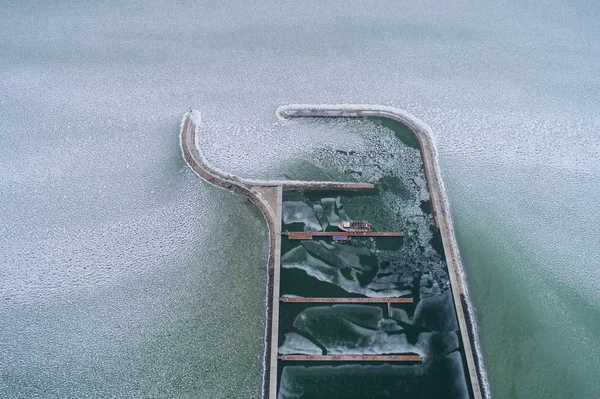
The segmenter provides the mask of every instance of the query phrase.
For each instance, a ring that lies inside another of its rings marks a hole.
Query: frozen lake
[[[287,103],[376,103],[404,108],[432,126],[456,230],[480,327],[481,342],[493,393],[499,398],[600,398],[600,227],[597,205],[600,201],[600,75],[596,72],[600,61],[600,6],[595,2],[449,2],[427,0],[416,3],[314,2],[71,2],[59,0],[49,3],[4,1],[0,5],[0,356],[0,396],[4,398],[74,397],[250,398],[260,395],[265,303],[264,270],[266,229],[259,213],[243,199],[202,183],[182,162],[177,138],[180,116],[191,106],[203,111],[205,143],[210,160],[220,168],[248,177],[304,177],[323,173],[322,151],[350,151],[370,145],[368,132],[302,123],[282,124],[274,117],[277,106]],[[374,163],[386,152],[385,144],[373,149]]]

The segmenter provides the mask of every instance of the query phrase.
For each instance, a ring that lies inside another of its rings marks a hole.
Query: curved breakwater
[[[258,180],[241,178],[219,169],[209,163],[198,144],[198,126],[201,120],[199,111],[191,110],[183,116],[180,128],[180,146],[186,164],[201,178],[214,185],[246,196],[261,212],[267,223],[269,238],[267,268],[267,299],[265,333],[265,341],[262,397],[275,398],[277,391],[277,358],[278,336],[279,292],[280,248],[282,189],[289,188],[325,189],[350,190],[373,189],[375,185],[368,183],[313,181],[271,180]]]
[[[263,373],[262,396],[267,398],[268,386],[267,372],[270,368],[271,357],[269,356],[272,321],[271,317],[273,313],[272,305],[273,301],[273,293],[274,265],[275,259],[274,255],[277,244],[276,240],[277,234],[274,221],[276,217],[273,209],[261,195],[253,190],[234,176],[213,167],[208,162],[197,145],[196,135],[200,117],[198,111],[190,111],[184,115],[181,123],[180,138],[180,146],[186,164],[202,179],[214,185],[246,196],[262,213],[267,223],[269,239],[267,265],[267,298],[265,332],[265,341]]]
[[[276,112],[278,118],[284,120],[294,117],[334,117],[353,118],[376,117],[394,120],[408,127],[418,139],[429,190],[431,195],[432,207],[435,222],[440,231],[447,262],[452,288],[452,294],[457,313],[461,335],[464,346],[470,381],[475,398],[490,397],[490,392],[478,338],[478,331],[472,304],[469,297],[465,274],[457,245],[447,199],[436,155],[434,139],[431,128],[425,123],[409,113],[400,109],[387,106],[356,104],[321,105],[305,104],[290,104],[279,107]]]
[[[453,301],[455,306],[465,353],[470,384],[475,398],[489,397],[489,390],[479,344],[477,327],[466,284],[466,280],[454,234],[452,222],[436,155],[432,132],[429,126],[410,114],[397,108],[371,105],[312,105],[290,104],[277,108],[277,117],[284,120],[293,117],[375,117],[390,119],[401,123],[409,128],[418,139],[432,204],[432,209],[435,223],[440,231],[451,283]],[[267,223],[269,234],[267,269],[267,299],[263,380],[263,398],[275,398],[277,394],[277,358],[278,336],[280,251],[282,188],[332,189],[370,189],[375,186],[369,183],[309,181],[264,180],[244,179],[218,169],[209,163],[198,145],[198,127],[201,115],[196,111],[189,111],[182,119],[180,137],[181,150],[186,163],[198,176],[212,184],[246,196],[262,213]]]

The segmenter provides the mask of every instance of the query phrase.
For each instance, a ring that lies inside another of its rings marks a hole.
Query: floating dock
[[[310,231],[306,232],[302,231],[296,232],[287,232],[287,231],[280,234],[287,236],[291,240],[311,240],[315,237],[333,237],[337,240],[340,240],[340,238],[355,237],[403,237],[405,233],[399,232],[375,232],[371,231],[365,232],[322,232],[316,231],[312,232]]]
[[[286,361],[298,361],[309,362],[314,361],[337,362],[421,362],[422,360],[420,356],[416,355],[280,355],[277,360]]]
[[[413,304],[413,298],[386,297],[384,298],[336,298],[314,297],[281,297],[279,301],[286,303],[406,303]]]
[[[392,303],[396,303],[413,304],[413,298],[390,297],[374,298],[340,298],[318,297],[281,297],[279,302],[286,303],[338,303],[361,304],[365,303],[370,304],[374,303],[377,304],[386,304],[388,317],[392,317]]]

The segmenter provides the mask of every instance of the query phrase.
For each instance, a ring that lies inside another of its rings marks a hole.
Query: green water
[[[382,126],[387,128],[393,131],[395,135],[402,143],[411,148],[420,149],[420,145],[418,139],[410,129],[404,125],[394,120],[389,119],[385,118],[369,118],[368,120],[376,125]]]
[[[462,369],[457,370],[454,363],[441,361],[425,370],[422,366],[364,365],[359,366],[353,365],[292,366],[283,368],[282,379],[287,382],[280,397],[285,397],[288,390],[288,384],[302,386],[304,398],[420,398],[444,398],[463,397],[462,387],[452,381],[461,378]]]
[[[480,218],[468,201],[460,201],[454,206],[457,237],[467,271],[472,295],[482,332],[480,336],[492,386],[496,397],[552,397],[597,398],[598,386],[589,382],[597,377],[600,364],[600,353],[597,347],[587,345],[600,337],[600,320],[594,316],[597,305],[588,301],[577,292],[587,286],[595,271],[585,278],[561,277],[554,274],[573,262],[580,271],[595,267],[586,256],[576,253],[565,256],[554,251],[532,251],[526,241],[542,239],[559,248],[572,245],[571,238],[588,223],[595,223],[585,213],[594,206],[592,193],[585,197],[571,197],[567,207],[562,201],[550,205],[554,212],[540,214],[541,198],[559,198],[558,188],[570,183],[547,179],[511,168],[498,168],[486,185],[485,193],[473,193],[474,200],[482,195],[491,196],[503,196],[506,200],[502,207],[492,207],[483,200],[485,217]],[[495,183],[506,172],[518,177],[522,185],[528,187],[532,195],[531,200],[525,203],[514,203],[511,192],[502,192]],[[510,220],[512,206],[518,206],[529,213],[527,220]],[[571,216],[568,223],[557,223],[552,220],[559,214]],[[455,186],[460,191],[468,189],[460,183]],[[532,292],[538,292],[534,298]]]
[[[597,211],[600,195],[599,91],[600,1],[410,1],[281,2],[147,1],[6,1],[0,2],[0,394],[0,398],[257,398],[260,394],[263,345],[265,224],[244,200],[201,183],[182,162],[177,136],[180,117],[190,106],[202,110],[207,156],[224,170],[246,177],[347,178],[378,181],[389,162],[401,167],[403,157],[387,158],[392,142],[367,137],[381,134],[365,125],[343,126],[276,121],[276,107],[292,102],[385,104],[405,109],[433,127],[441,167],[481,329],[482,344],[494,398],[600,398],[600,222]],[[419,203],[401,210],[419,217]]]

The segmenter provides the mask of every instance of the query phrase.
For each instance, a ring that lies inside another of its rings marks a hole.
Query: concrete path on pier
[[[399,232],[376,232],[372,231],[366,232],[348,232],[314,231],[294,231],[290,232],[286,231],[281,233],[281,235],[285,235],[291,240],[311,240],[315,237],[403,237],[405,233]]]
[[[394,297],[370,298],[343,298],[311,297],[284,297],[286,296],[280,298],[280,301],[286,303],[408,303],[413,304],[413,298]]]
[[[470,339],[470,335],[477,338],[477,333],[473,324],[468,323],[467,319],[473,321],[473,315],[467,313],[470,309],[464,309],[462,300],[468,303],[468,298],[464,274],[455,238],[447,200],[437,161],[431,128],[411,114],[396,108],[384,106],[359,104],[351,105],[329,105],[291,104],[279,107],[276,113],[279,118],[283,120],[296,117],[360,117],[377,117],[397,121],[409,128],[415,135],[419,142],[436,225],[440,230],[450,278],[453,298],[456,311],[467,364],[469,380],[475,399],[481,399],[483,395],[480,382],[487,386],[486,376],[481,364],[482,357],[478,345]],[[475,355],[480,365],[478,369],[475,359]]]
[[[200,121],[199,113],[191,111],[184,116],[181,126],[180,143],[185,161],[196,174],[208,182],[215,185],[246,196],[257,206],[265,218],[269,232],[267,322],[265,336],[265,360],[263,398],[275,399],[277,394],[277,372],[280,241],[282,189],[289,188],[351,190],[373,189],[375,185],[368,183],[283,181],[244,179],[215,168],[207,161],[197,143],[198,125]],[[277,116],[284,120],[293,117],[379,117],[397,121],[408,127],[419,140],[428,186],[431,197],[435,222],[440,231],[449,271],[449,277],[468,369],[468,377],[475,399],[482,399],[481,381],[487,386],[484,370],[476,367],[475,355],[481,365],[481,356],[478,345],[471,341],[469,333],[476,339],[477,335],[473,325],[467,322],[468,310],[463,307],[462,300],[468,305],[468,297],[444,188],[440,177],[431,130],[428,126],[413,116],[401,110],[391,107],[367,105],[295,105],[280,106],[277,111]]]
[[[422,360],[420,356],[416,355],[280,355],[277,359],[284,361],[295,361],[310,362],[314,361],[329,362],[421,362]]]
[[[356,182],[302,181],[280,180],[266,180],[244,179],[221,170],[210,164],[207,160],[198,144],[198,125],[201,121],[199,112],[191,110],[184,115],[181,125],[180,138],[180,145],[185,162],[199,177],[212,184],[245,196],[256,205],[266,220],[269,233],[269,249],[267,267],[267,316],[265,332],[264,374],[263,393],[264,398],[275,399],[277,394],[277,369],[279,312],[280,262],[282,206],[282,193],[285,188],[340,190],[371,190],[375,188],[375,184]]]

